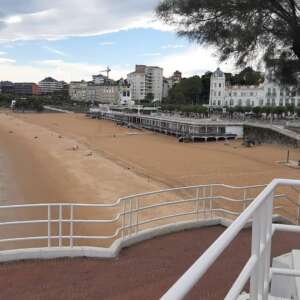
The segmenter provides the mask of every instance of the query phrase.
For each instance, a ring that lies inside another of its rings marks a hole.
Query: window
[[[219,85],[219,88],[223,87],[222,86],[221,82]]]
[[[234,100],[232,99],[230,99],[230,106],[234,106]]]
[[[221,96],[221,92],[219,91],[218,95]]]
[[[264,100],[262,99],[259,100],[259,105],[262,106],[264,105]]]
[[[238,101],[238,106],[242,106],[242,100],[240,98]]]

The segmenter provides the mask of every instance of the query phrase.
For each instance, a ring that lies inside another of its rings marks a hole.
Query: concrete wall
[[[295,138],[297,137],[293,138],[276,131],[269,128],[257,127],[258,126],[245,125],[244,128],[244,138],[253,140],[259,143],[277,144],[281,145],[290,146],[297,148],[300,147],[300,142]]]

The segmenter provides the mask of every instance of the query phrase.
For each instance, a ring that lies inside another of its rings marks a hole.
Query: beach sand
[[[0,115],[0,136],[3,149],[9,159],[12,172],[21,197],[8,199],[5,203],[47,203],[51,202],[82,203],[114,203],[118,198],[137,193],[151,191],[169,187],[214,183],[224,183],[243,186],[268,183],[274,178],[289,178],[300,179],[300,170],[277,163],[286,159],[288,148],[281,146],[263,145],[252,148],[245,148],[240,141],[231,142],[228,146],[224,142],[201,144],[179,144],[175,138],[146,131],[139,131],[118,127],[114,122],[89,119],[79,114],[14,114],[3,111]],[[85,217],[110,218],[121,210],[117,208],[103,211],[84,211]],[[290,149],[290,159],[300,160],[300,149]],[[109,226],[106,231],[112,233],[116,227]]]

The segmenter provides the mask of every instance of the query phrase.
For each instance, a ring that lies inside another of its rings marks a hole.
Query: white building
[[[219,68],[211,75],[211,81],[209,105],[212,107],[217,107],[250,106],[254,107],[257,106],[280,106],[291,105],[300,106],[300,94],[296,87],[290,86],[280,86],[272,80],[273,72],[269,70],[266,75],[265,82],[259,86],[232,86],[226,83],[225,75]]]
[[[135,104],[134,101],[132,101],[131,87],[128,81],[123,79],[120,79],[119,83],[119,87],[120,103],[122,105],[130,106]]]
[[[66,83],[62,81],[58,81],[52,78],[53,77],[48,77],[43,80],[39,82],[39,86],[41,94],[50,94],[59,91],[61,91],[64,87]]]
[[[146,96],[149,94],[153,94],[154,98],[154,101],[162,101],[163,95],[163,68],[141,65],[136,65],[136,71],[128,74],[127,78],[130,85],[131,86],[132,100],[137,102],[145,100]]]

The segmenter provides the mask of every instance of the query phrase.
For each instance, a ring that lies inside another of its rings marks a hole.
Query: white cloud
[[[13,59],[5,58],[0,58],[1,69],[1,73],[3,69],[2,68],[2,64],[5,64],[10,65],[15,63],[17,62]]]
[[[99,45],[102,46],[111,46],[117,44],[115,42],[109,41],[103,41],[105,42],[100,42]]]
[[[172,28],[163,24],[154,17],[154,9],[160,0],[149,0],[145,1],[135,0],[129,0],[125,1],[113,0],[109,1],[103,0],[89,0],[85,1],[83,6],[82,0],[42,0],[32,0],[26,1],[26,5],[22,4],[20,0],[1,3],[1,10],[5,12],[7,9],[10,13],[1,18],[4,24],[0,31],[0,40],[5,41],[42,39],[54,40],[72,36],[89,36],[119,31],[134,28],[154,28],[160,30],[172,30]]]
[[[160,66],[164,68],[164,76],[170,76],[176,70],[181,71],[185,77],[196,75],[201,75],[208,71],[213,71],[220,66],[223,70],[227,72],[231,72],[235,71],[233,68],[233,63],[219,64],[218,58],[214,54],[215,50],[211,48],[207,48],[196,46],[191,46],[184,51],[172,55],[164,56],[153,60],[151,63]]]
[[[0,51],[0,56],[6,55],[7,53],[3,51]]]
[[[145,53],[141,54],[141,56],[150,57],[161,56],[161,53],[155,52],[153,53]]]
[[[60,56],[64,56],[64,57],[68,56],[66,53],[60,50],[56,49],[52,47],[44,46],[43,48],[52,53]]]
[[[63,60],[47,60],[37,61],[29,65],[13,64],[14,61],[4,60],[0,59],[1,69],[0,80],[8,80],[18,82],[26,80],[27,81],[38,82],[48,76],[54,77],[58,80],[64,80],[68,82],[72,81],[87,80],[91,80],[93,75],[98,73],[106,68],[104,65],[90,64],[82,62],[81,63],[67,62]],[[112,78],[118,79],[122,77],[126,77],[126,74],[132,70],[133,66],[123,65],[115,65],[111,67],[112,71],[111,74]]]
[[[162,46],[162,49],[175,49],[186,48],[186,47],[185,45],[175,44],[170,44]]]

